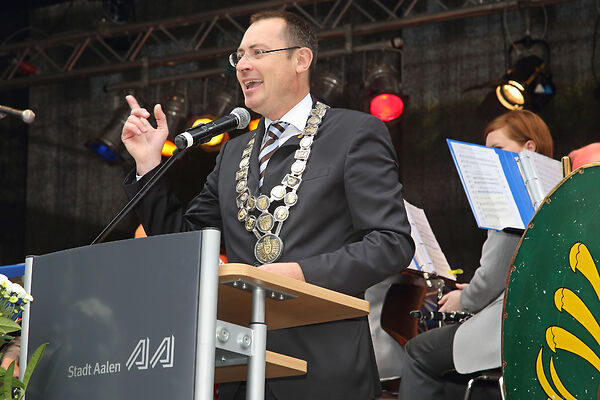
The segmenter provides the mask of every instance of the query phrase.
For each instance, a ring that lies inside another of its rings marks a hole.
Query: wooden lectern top
[[[248,286],[254,284],[266,288],[265,312],[267,329],[271,330],[312,324],[358,317],[368,315],[369,311],[369,303],[364,300],[284,276],[261,270],[249,265],[232,263],[220,265],[219,272],[219,282],[218,319],[240,325],[247,326],[250,320],[251,306],[251,291],[239,289],[241,282],[245,282]],[[284,300],[274,299],[270,296],[270,290],[292,296]],[[238,286],[234,287],[224,283],[238,281]]]

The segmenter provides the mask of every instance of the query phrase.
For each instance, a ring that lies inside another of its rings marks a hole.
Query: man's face
[[[259,58],[251,60],[243,56],[236,66],[236,74],[245,98],[245,105],[260,114],[273,120],[279,119],[297,103],[300,89],[298,81],[296,65],[295,50],[286,50],[264,54]],[[238,54],[246,54],[255,48],[264,51],[292,46],[285,40],[285,21],[280,18],[272,18],[258,21],[250,26],[245,33],[238,49]],[[293,52],[290,58],[290,51]]]

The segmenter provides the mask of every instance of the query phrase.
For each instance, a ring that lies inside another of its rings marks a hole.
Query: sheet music
[[[506,227],[524,228],[518,209],[513,197],[498,156],[493,149],[480,146],[451,141],[450,142],[463,184],[479,226],[488,229],[500,230]]]
[[[418,271],[421,271],[421,269],[419,265],[417,263],[415,259],[415,257],[413,257],[411,261],[411,262],[407,268],[410,269]],[[413,239],[414,241],[414,238]]]
[[[411,234],[416,246],[414,261],[409,268],[414,265],[414,269],[432,273],[454,280],[457,278],[449,272],[451,269],[444,254],[443,253],[427,219],[424,210],[414,206],[408,202],[404,201],[408,219],[411,226]]]
[[[538,153],[527,150],[525,150],[519,153],[519,157],[524,166],[528,163],[528,167],[533,175],[524,177],[525,182],[529,190],[529,180],[538,181],[532,183],[538,186],[539,194],[533,199],[535,208],[537,209],[545,197],[562,179],[562,166],[560,161],[551,158]]]

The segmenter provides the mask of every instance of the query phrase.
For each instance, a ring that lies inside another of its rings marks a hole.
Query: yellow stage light
[[[175,144],[171,141],[167,139],[164,144],[162,149],[161,153],[163,156],[170,157],[172,156],[175,149],[177,148]]]
[[[221,147],[223,143],[229,139],[229,135],[226,131],[225,133],[215,136],[205,143],[200,144],[201,148],[206,151],[218,151]],[[203,116],[196,119],[192,125],[194,127],[212,122],[215,118],[208,116]]]

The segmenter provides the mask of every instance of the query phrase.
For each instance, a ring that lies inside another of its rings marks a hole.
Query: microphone
[[[470,313],[454,312],[425,311],[418,310],[414,310],[409,313],[412,317],[419,319],[421,321],[426,321],[430,320],[439,321],[462,322],[474,315]]]
[[[248,126],[250,119],[250,114],[245,108],[237,107],[230,114],[226,116],[206,124],[191,128],[180,134],[175,137],[174,142],[178,149],[181,150],[202,143],[209,141],[213,137],[232,129],[242,129]]]
[[[35,118],[35,114],[32,110],[28,109],[24,110],[20,110],[14,109],[10,107],[0,105],[0,114],[9,115],[15,116],[21,119],[26,123],[29,124],[33,122]]]

